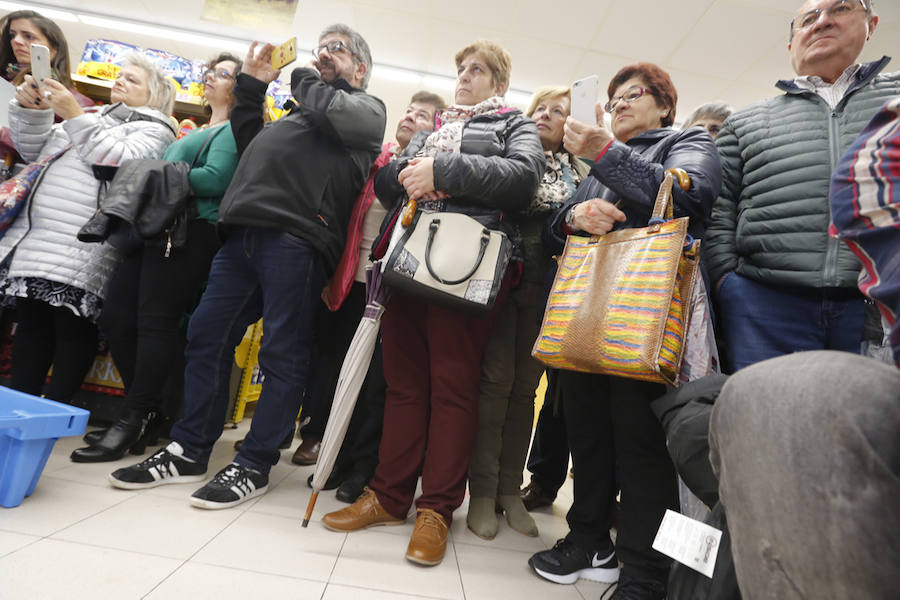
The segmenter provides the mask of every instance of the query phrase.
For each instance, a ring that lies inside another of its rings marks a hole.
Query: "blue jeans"
[[[859,354],[861,346],[864,318],[864,299],[856,288],[810,288],[770,286],[732,272],[725,275],[717,292],[718,306],[728,356],[735,371],[760,361],[795,352],[814,350],[839,350]]]
[[[239,226],[232,231],[213,261],[206,291],[189,324],[186,354],[184,417],[172,427],[171,438],[183,447],[186,456],[200,463],[207,463],[214,444],[222,432],[226,414],[234,348],[240,341],[247,327],[262,316],[264,332],[259,353],[259,367],[265,378],[249,431],[234,462],[266,472],[279,460],[278,445],[288,433],[299,410],[308,369],[315,309],[325,280],[321,256],[307,241],[279,230]]]

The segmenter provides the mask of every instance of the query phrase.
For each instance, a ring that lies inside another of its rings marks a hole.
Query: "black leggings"
[[[11,388],[35,395],[43,393],[47,398],[68,403],[79,388],[85,376],[92,365],[97,351],[97,327],[89,320],[76,315],[68,308],[54,307],[42,301],[18,298],[16,302],[16,314],[17,326],[13,344],[11,364],[12,371]],[[51,364],[53,368],[52,377],[44,390],[44,383]]]
[[[196,220],[189,224],[187,245],[183,248],[174,248],[167,259],[162,247],[148,246],[126,256],[110,283],[99,325],[108,340],[111,354],[125,386],[126,396],[123,408],[148,412],[158,411],[163,402],[162,393],[175,368],[183,364],[178,353],[183,353],[181,321],[185,313],[190,310],[207,278],[212,260],[220,245],[214,225],[202,220]]]

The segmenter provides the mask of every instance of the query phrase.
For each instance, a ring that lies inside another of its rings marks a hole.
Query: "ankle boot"
[[[148,418],[143,411],[127,409],[106,432],[102,438],[92,446],[76,449],[71,456],[72,462],[107,462],[117,460],[123,456],[127,450],[136,444],[143,435]]]
[[[108,429],[101,429],[95,430],[85,433],[83,437],[83,441],[89,445],[93,445],[100,441],[106,433]]]
[[[512,529],[524,535],[531,537],[537,537],[539,532],[535,520],[528,512],[521,497],[517,494],[513,495],[502,495],[498,496],[497,501],[506,514],[506,518],[509,525]]]
[[[467,527],[480,538],[490,540],[497,536],[499,527],[499,523],[497,515],[495,511],[495,499],[487,497],[470,497],[469,505],[467,515]]]

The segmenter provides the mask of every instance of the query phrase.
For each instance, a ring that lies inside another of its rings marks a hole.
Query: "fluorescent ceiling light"
[[[456,79],[451,77],[429,73],[425,73],[422,79],[422,82],[425,87],[446,91],[453,91],[455,88]]]
[[[533,94],[518,90],[509,90],[505,95],[505,97],[510,103],[526,106],[530,103]]]
[[[78,14],[80,20],[86,24],[104,28],[129,32],[166,39],[171,39],[188,43],[225,50],[237,51],[242,53],[247,51],[250,42],[244,42],[236,39],[211,36],[167,27],[141,24],[136,22],[116,19],[110,19],[83,14]]]
[[[373,65],[372,76],[378,78],[390,80],[403,83],[421,84],[423,77],[423,73],[418,71],[393,66],[374,63]]]
[[[53,20],[57,20],[73,22],[78,22],[78,18],[73,12],[43,7],[45,6],[37,6],[30,4],[14,2],[0,1],[0,9],[12,12],[22,10],[36,10],[45,16]]]

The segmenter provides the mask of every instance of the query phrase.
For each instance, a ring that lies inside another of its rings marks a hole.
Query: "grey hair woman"
[[[686,120],[683,129],[691,127],[703,127],[715,139],[721,129],[723,122],[732,114],[733,110],[727,103],[718,102],[704,104],[697,108]]]
[[[13,348],[11,388],[62,401],[68,401],[78,389],[96,354],[97,320],[106,295],[107,283],[118,263],[118,253],[107,244],[88,244],[78,241],[76,234],[94,213],[104,190],[92,173],[93,164],[117,165],[128,159],[160,157],[176,136],[169,116],[175,92],[158,67],[138,56],[128,57],[111,90],[111,105],[84,108],[62,82],[47,78],[39,84],[27,74],[9,105],[10,134],[16,149],[27,162],[50,160],[38,185],[32,190],[25,218],[17,218],[0,241],[0,258],[8,270],[0,275],[0,293],[15,299],[19,326]],[[44,382],[51,363],[54,371],[46,389]],[[54,124],[54,113],[63,122]]]

